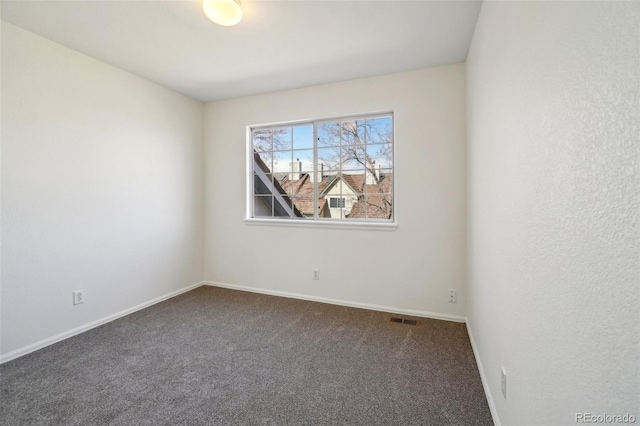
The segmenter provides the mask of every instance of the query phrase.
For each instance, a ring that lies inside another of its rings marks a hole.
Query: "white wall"
[[[400,310],[460,318],[465,314],[466,177],[465,170],[465,68],[463,64],[448,66],[274,93],[207,104],[205,112],[206,203],[205,212],[205,279],[213,282],[248,287],[260,291],[281,292],[358,304],[368,304]],[[355,230],[250,225],[244,222],[246,206],[246,126],[250,125],[391,110],[395,112],[396,216],[399,225],[395,231]],[[458,304],[447,304],[447,288],[458,289]],[[320,268],[320,281],[312,281],[312,268]]]
[[[639,344],[640,239],[639,224],[639,78],[640,4],[616,2],[484,2],[467,62],[469,173],[469,322],[490,391],[502,424],[575,424],[575,413],[640,415]],[[508,376],[507,400],[503,399],[500,388],[500,367],[504,365]]]
[[[69,331],[201,281],[203,269],[202,252],[203,209],[202,136],[203,104],[2,22],[2,231],[1,352],[6,355]],[[86,302],[72,307],[72,290],[84,289]]]

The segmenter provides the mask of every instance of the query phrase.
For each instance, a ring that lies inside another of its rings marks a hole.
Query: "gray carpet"
[[[416,326],[389,322],[390,314],[210,287],[201,287],[194,290],[0,366],[1,393],[0,423],[4,425],[440,425],[491,425],[492,421],[464,324],[419,318]]]

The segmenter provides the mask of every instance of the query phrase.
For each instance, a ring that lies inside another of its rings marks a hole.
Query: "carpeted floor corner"
[[[493,425],[492,420],[464,324],[419,318],[416,325],[393,323],[385,313],[211,287],[201,287],[194,290],[10,362],[0,365],[0,424],[7,425],[437,425]]]

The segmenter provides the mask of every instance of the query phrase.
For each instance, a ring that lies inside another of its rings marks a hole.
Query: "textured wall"
[[[468,316],[493,401],[503,424],[575,424],[575,412],[640,415],[639,344],[640,239],[639,224],[639,79],[640,3],[625,2],[484,2],[468,60],[469,261],[470,269]],[[508,373],[508,397],[504,401],[500,389],[500,366]]]
[[[202,104],[3,22],[2,31],[2,275],[1,309],[2,354],[8,353],[201,281],[202,277]],[[72,307],[72,290],[85,289],[85,304]]]
[[[207,104],[205,114],[206,192],[205,276],[207,280],[251,287],[258,290],[287,292],[307,296],[460,317],[465,313],[466,179],[465,168],[465,69],[463,64],[331,84]],[[314,228],[250,225],[244,222],[246,207],[246,126],[250,125],[391,110],[395,111],[396,218],[399,226],[393,231]],[[458,289],[458,304],[447,303],[447,288]],[[312,281],[312,268],[320,268],[321,281]]]

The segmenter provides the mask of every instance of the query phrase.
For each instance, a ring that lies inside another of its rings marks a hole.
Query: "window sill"
[[[332,229],[341,229],[387,231],[395,231],[398,226],[396,222],[350,222],[331,220],[301,220],[271,219],[248,218],[244,220],[246,224],[254,226],[256,225],[294,227]]]

